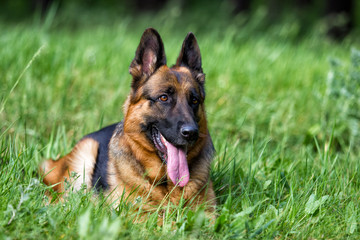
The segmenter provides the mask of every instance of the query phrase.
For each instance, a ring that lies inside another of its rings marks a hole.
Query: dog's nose
[[[180,131],[182,136],[187,140],[190,141],[197,140],[199,132],[198,131],[198,127],[193,125],[185,125],[183,126],[182,126]]]

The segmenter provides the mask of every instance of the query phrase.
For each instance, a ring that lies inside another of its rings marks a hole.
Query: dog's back
[[[53,187],[55,191],[62,192],[64,189],[64,183],[65,178],[70,181],[72,180],[74,185],[78,190],[81,186],[81,184],[86,184],[87,188],[95,187],[98,189],[102,189],[106,190],[108,187],[107,174],[108,176],[108,162],[109,142],[117,125],[122,125],[122,122],[102,128],[101,130],[88,134],[79,141],[71,152],[58,160],[49,159],[40,166],[40,171],[44,177],[43,181],[48,185],[59,184]],[[73,171],[78,175],[71,179],[70,180]]]

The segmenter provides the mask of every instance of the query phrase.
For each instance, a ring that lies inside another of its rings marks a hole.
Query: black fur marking
[[[178,82],[180,83],[181,81],[181,74],[180,73],[176,71],[172,71],[176,77]]]
[[[106,127],[96,132],[90,133],[83,138],[91,138],[98,142],[99,145],[98,152],[96,159],[96,162],[92,178],[92,186],[97,190],[103,189],[107,189],[109,185],[107,180],[108,170],[108,161],[109,143],[115,129],[117,125],[122,124],[121,122]]]
[[[176,64],[178,66],[187,66],[192,71],[195,76],[199,73],[203,73],[201,57],[200,50],[196,39],[193,33],[190,32],[186,37],[183,43],[181,51]]]
[[[133,91],[137,91],[138,87],[140,86],[142,82],[141,80],[143,75],[147,79],[160,67],[166,64],[166,59],[164,47],[162,40],[159,34],[154,28],[149,28],[144,31],[139,44],[135,54],[135,57],[131,63],[130,68],[130,72],[133,76],[133,80],[131,86]],[[136,69],[140,66],[141,72],[139,72]],[[156,63],[152,63],[155,57]],[[140,73],[142,75],[137,75]]]

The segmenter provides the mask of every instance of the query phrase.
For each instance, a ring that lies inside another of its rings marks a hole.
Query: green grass
[[[0,238],[31,239],[125,238],[130,239],[224,239],[228,238],[289,239],[359,239],[359,221],[360,217],[359,206],[360,193],[359,136],[350,131],[359,127],[359,122],[344,114],[339,117],[338,113],[347,102],[346,98],[335,98],[328,94],[328,73],[332,70],[329,59],[337,58],[342,64],[338,72],[345,79],[358,79],[351,75],[356,66],[351,67],[350,50],[360,46],[355,34],[341,43],[335,43],[325,37],[322,24],[313,25],[306,36],[298,37],[299,22],[290,16],[278,23],[266,25],[261,8],[245,26],[243,17],[232,18],[224,13],[224,6],[213,13],[211,20],[202,16],[204,10],[200,8],[183,13],[174,5],[156,15],[133,16],[129,14],[86,10],[80,14],[64,11],[53,19],[50,14],[45,24],[39,24],[36,17],[30,21],[19,23],[0,22],[0,171]],[[94,201],[93,194],[80,192],[70,194],[66,202],[47,205],[44,193],[46,189],[37,173],[37,165],[45,158],[67,153],[83,135],[122,119],[122,105],[130,89],[131,78],[128,69],[143,30],[150,26],[157,28],[163,38],[169,64],[174,63],[186,33],[192,30],[197,37],[201,49],[206,80],[207,97],[206,102],[209,127],[217,152],[213,162],[211,175],[218,200],[216,224],[206,218],[202,209],[194,210],[179,207],[166,212],[163,226],[158,226],[156,212],[143,223],[132,223],[138,217],[129,203],[124,202],[115,208],[104,203],[104,198]],[[360,98],[360,93],[354,93],[352,101]]]

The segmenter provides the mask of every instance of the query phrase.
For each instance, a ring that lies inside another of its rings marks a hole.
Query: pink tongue
[[[188,183],[189,179],[189,171],[185,151],[182,149],[177,148],[163,138],[164,141],[167,149],[167,171],[170,178],[175,185],[178,184],[178,186],[183,187]]]

